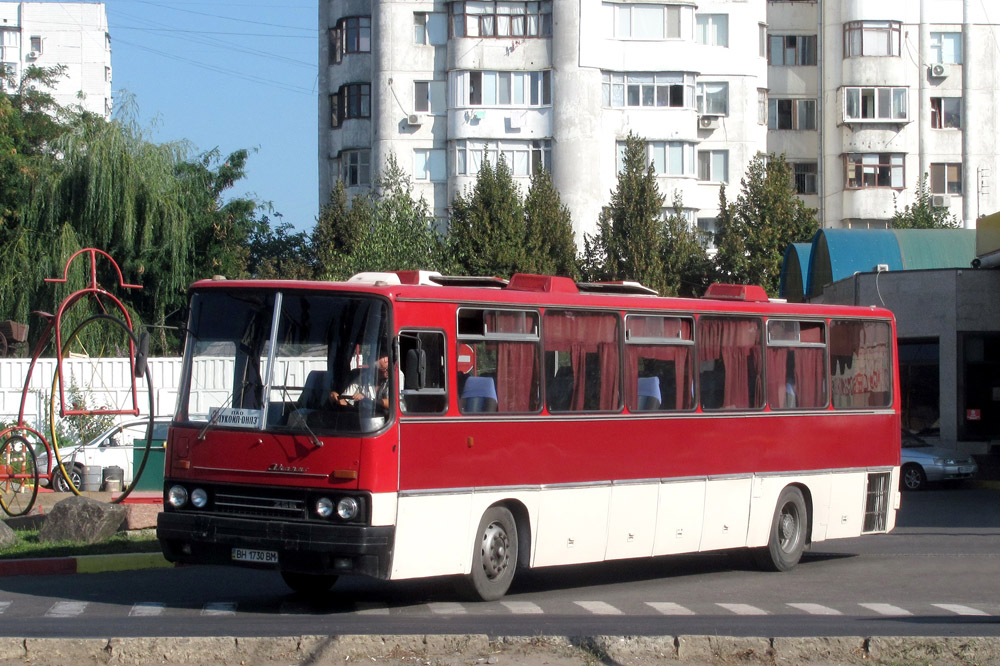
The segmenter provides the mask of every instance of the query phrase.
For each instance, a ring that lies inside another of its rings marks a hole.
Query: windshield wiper
[[[302,425],[306,430],[308,432],[311,443],[317,448],[323,447],[323,443],[317,436],[308,424],[304,417],[301,421]],[[287,391],[287,368],[285,382],[281,387],[284,398],[289,402],[293,402],[290,397]]]

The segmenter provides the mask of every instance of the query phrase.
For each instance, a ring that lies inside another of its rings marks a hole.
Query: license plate
[[[276,551],[253,549],[233,548],[232,553],[232,560],[244,562],[264,564],[276,564],[278,561],[278,554]]]
[[[966,466],[968,467],[960,467],[959,469],[959,473],[963,474],[967,474],[971,473],[974,469],[970,466]]]

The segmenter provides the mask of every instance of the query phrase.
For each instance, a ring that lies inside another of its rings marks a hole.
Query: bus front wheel
[[[476,535],[471,573],[463,577],[461,588],[466,596],[476,600],[489,601],[498,599],[504,596],[509,588],[515,573],[518,557],[518,538],[515,520],[509,510],[501,506],[493,506],[485,512],[480,522]]]
[[[789,486],[782,490],[775,509],[767,546],[756,551],[758,565],[765,570],[784,572],[794,568],[799,561],[806,545],[808,520],[806,504],[801,491],[797,487]]]

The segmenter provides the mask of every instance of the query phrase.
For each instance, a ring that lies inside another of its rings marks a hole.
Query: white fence
[[[71,358],[63,361],[63,376],[66,383],[65,392],[69,400],[69,386],[77,386],[85,395],[88,407],[132,408],[129,393],[131,386],[129,358],[98,359],[82,358]],[[56,358],[39,359],[33,369],[24,414],[26,424],[47,433],[48,425],[44,421],[53,388],[58,392],[58,385],[54,383]],[[155,415],[161,416],[174,414],[181,369],[181,358],[152,358],[148,361],[153,390]],[[0,359],[0,419],[6,422],[17,421],[25,380],[30,364],[30,359]],[[149,398],[145,377],[135,379],[140,413],[148,413]]]

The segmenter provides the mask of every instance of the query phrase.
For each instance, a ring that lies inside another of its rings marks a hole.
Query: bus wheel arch
[[[485,510],[474,535],[471,571],[459,579],[459,590],[464,597],[474,600],[491,601],[503,597],[509,588],[519,564],[523,562],[521,535],[525,532],[526,512],[520,504],[499,502],[492,505]],[[518,520],[516,514],[521,514],[522,519]]]
[[[755,550],[755,558],[759,566],[765,570],[783,572],[794,568],[798,563],[810,539],[812,518],[811,503],[806,497],[811,497],[807,488],[796,484],[787,486],[779,493],[770,527],[767,546]]]

